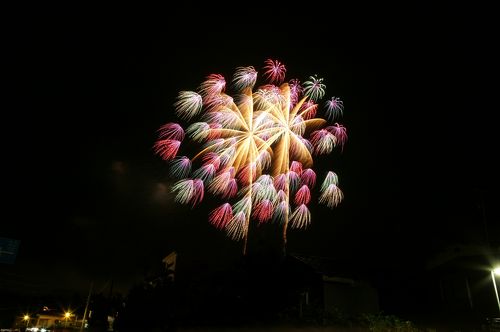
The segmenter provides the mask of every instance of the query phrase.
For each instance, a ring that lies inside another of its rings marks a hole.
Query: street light
[[[500,313],[500,300],[498,291],[496,283],[496,276],[500,276],[500,267],[495,267],[495,268],[491,270],[491,276],[495,292],[495,294],[499,311]]]
[[[68,311],[64,313],[65,324],[65,328],[66,328],[68,323],[68,319],[72,316],[72,313]]]
[[[30,317],[27,313],[25,316],[24,314],[23,320],[26,321],[26,327],[28,327],[30,319]]]

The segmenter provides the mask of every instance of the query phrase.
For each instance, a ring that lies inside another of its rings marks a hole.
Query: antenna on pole
[[[85,308],[84,313],[82,320],[82,325],[81,323],[80,331],[83,331],[85,324],[86,319],[89,305],[92,292],[93,286],[93,282],[91,282],[89,291]]]

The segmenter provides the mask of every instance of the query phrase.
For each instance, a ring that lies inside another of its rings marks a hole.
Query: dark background
[[[386,6],[350,8],[335,4],[328,8],[308,3],[303,10],[290,4],[248,4],[246,8],[201,6],[192,2],[177,6],[115,3],[106,5],[54,4],[22,11],[6,32],[6,70],[12,75],[9,86],[14,90],[12,107],[4,109],[3,131],[4,195],[0,236],[22,241],[15,265],[2,265],[2,287],[30,293],[65,289],[85,293],[91,280],[99,291],[112,283],[122,292],[174,249],[185,264],[208,270],[241,256],[241,243],[234,243],[208,224],[208,211],[217,205],[210,199],[194,209],[173,203],[166,166],[152,151],[158,127],[174,119],[172,106],[178,91],[195,89],[209,73],[222,73],[229,80],[236,67],[252,65],[259,71],[268,57],[278,59],[288,66],[287,78],[305,79],[313,73],[325,78],[328,96],[340,96],[346,107],[341,121],[348,129],[349,139],[342,154],[334,153],[319,163],[337,172],[346,198],[335,211],[322,206],[312,206],[313,222],[308,231],[290,231],[288,252],[347,259],[365,266],[369,277],[394,281],[393,293],[407,286],[433,253],[454,243],[484,243],[487,234],[491,243],[499,243],[498,215],[496,113],[498,106],[493,102],[497,89],[494,25],[487,8],[415,6],[400,7]],[[276,250],[280,243],[280,232],[260,232],[256,228],[249,238],[254,251]]]

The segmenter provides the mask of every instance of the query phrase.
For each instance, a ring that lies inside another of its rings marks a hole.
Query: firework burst
[[[179,180],[171,187],[177,202],[194,205],[202,201],[206,190],[226,201],[210,213],[209,222],[235,240],[244,240],[244,254],[246,250],[249,226],[252,221],[259,223],[276,222],[283,226],[283,240],[285,249],[288,227],[302,229],[308,227],[311,222],[311,214],[308,208],[317,177],[313,167],[313,155],[330,154],[337,145],[342,149],[347,139],[346,127],[336,123],[328,126],[327,119],[332,120],[342,115],[343,103],[338,97],[332,97],[323,107],[325,118],[316,117],[319,101],[325,96],[326,88],[322,78],[312,76],[302,84],[295,78],[284,84],[286,69],[285,65],[277,60],[267,59],[263,68],[263,77],[268,80],[254,89],[258,81],[258,71],[252,66],[238,67],[228,89],[234,89],[233,98],[226,93],[226,79],[220,74],[210,74],[196,91],[181,91],[174,105],[176,114],[181,119],[189,122],[185,131],[178,123],[169,123],[162,126],[154,150],[163,159],[170,162],[170,175]],[[320,188],[319,202],[333,209],[342,200],[343,194],[339,188],[337,174],[329,171]],[[186,136],[200,147],[192,157],[177,155]],[[198,118],[197,122],[190,122],[192,118]]]

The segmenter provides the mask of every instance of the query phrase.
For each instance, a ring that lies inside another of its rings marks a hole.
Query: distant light
[[[493,272],[495,275],[500,276],[500,267],[498,267],[494,269]]]
[[[23,320],[27,320],[26,321],[30,319],[29,315],[24,315]]]
[[[71,314],[70,312],[65,312],[64,317],[66,318],[70,318]]]

